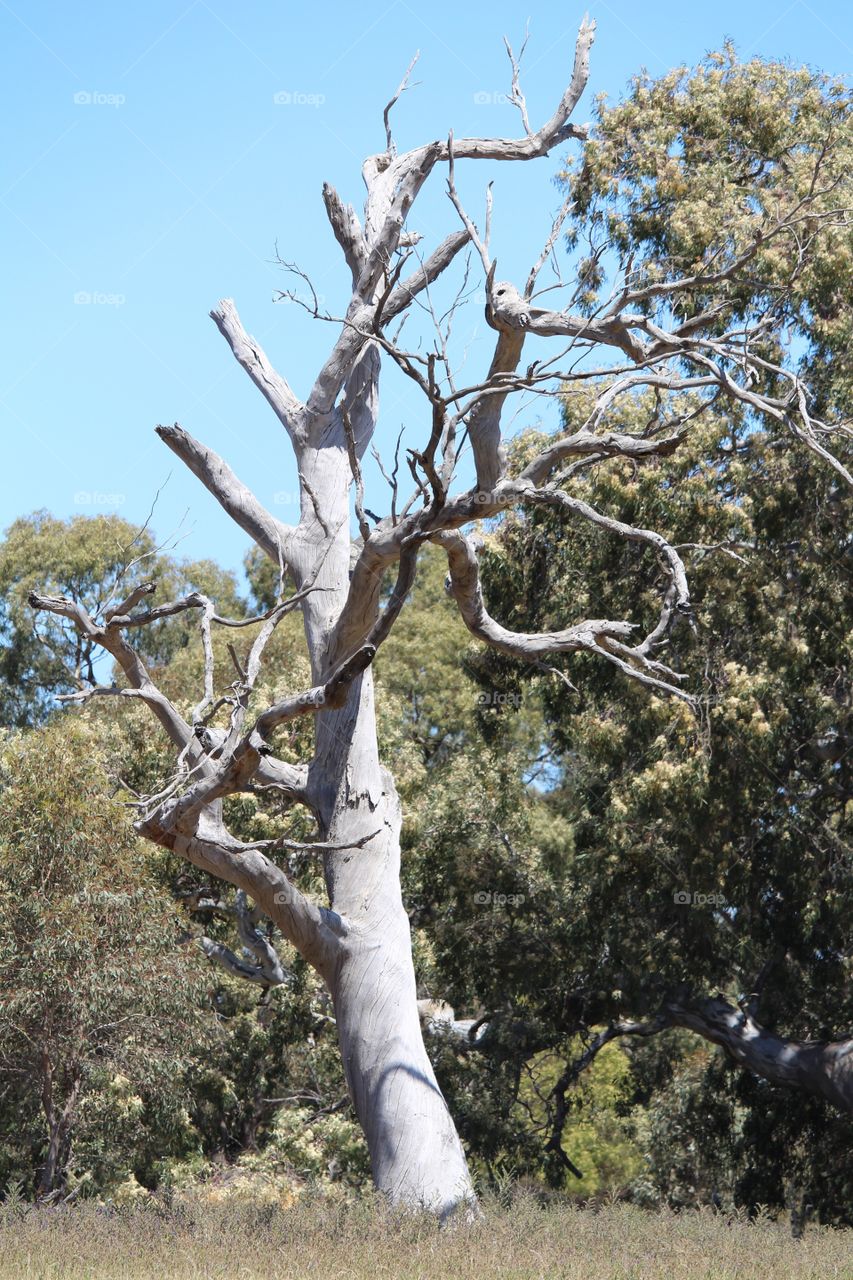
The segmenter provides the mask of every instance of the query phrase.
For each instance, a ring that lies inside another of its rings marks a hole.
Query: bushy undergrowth
[[[394,1214],[370,1197],[338,1204],[320,1198],[285,1209],[233,1201],[221,1204],[159,1201],[112,1209],[88,1205],[52,1209],[31,1207],[13,1198],[0,1207],[0,1280],[141,1280],[154,1277],[176,1280],[299,1280],[303,1277],[333,1275],[380,1280],[446,1280],[464,1276],[581,1280],[646,1280],[712,1277],[716,1280],[776,1280],[780,1276],[825,1280],[853,1277],[853,1232],[815,1228],[793,1242],[787,1224],[761,1215],[752,1220],[708,1212],[650,1213],[620,1203],[591,1209],[519,1194],[509,1204],[486,1199],[480,1219],[443,1230],[428,1216]]]

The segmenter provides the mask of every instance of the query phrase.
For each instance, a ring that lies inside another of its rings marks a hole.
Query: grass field
[[[593,1211],[560,1204],[542,1207],[530,1198],[520,1198],[509,1208],[487,1203],[480,1221],[441,1232],[429,1218],[391,1216],[368,1205],[303,1204],[287,1210],[231,1205],[167,1208],[149,1205],[113,1211],[84,1207],[54,1210],[0,1207],[0,1279],[8,1280],[216,1280],[296,1280],[334,1276],[343,1280],[428,1280],[461,1277],[560,1280],[676,1280],[712,1277],[716,1280],[776,1280],[853,1278],[853,1233],[811,1228],[800,1241],[792,1241],[786,1223],[763,1220],[748,1222],[709,1213],[648,1213],[622,1204]]]

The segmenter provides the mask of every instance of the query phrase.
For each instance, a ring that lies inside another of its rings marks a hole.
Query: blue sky
[[[402,148],[445,134],[517,133],[517,115],[500,97],[509,89],[503,35],[518,44],[529,16],[531,34],[523,80],[534,128],[552,113],[568,77],[581,7],[531,0],[523,7],[501,0],[488,3],[295,4],[270,0],[153,0],[143,5],[0,0],[0,25],[7,107],[2,127],[3,176],[0,185],[6,329],[0,372],[0,417],[4,464],[0,481],[0,525],[42,506],[61,516],[116,511],[133,521],[143,521],[159,488],[154,524],[161,537],[181,529],[180,553],[239,567],[246,540],[152,433],[155,423],[176,421],[217,450],[282,519],[292,519],[295,476],[282,429],[232,357],[207,314],[220,297],[233,296],[245,325],[300,394],[306,393],[331,337],[330,328],[272,297],[286,282],[273,256],[299,261],[332,312],[345,305],[347,280],[319,196],[324,179],[359,206],[361,158],[383,145],[381,111],[417,49],[419,86],[395,110],[397,140]],[[853,17],[847,4],[832,2],[682,4],[613,0],[589,5],[598,25],[589,87],[575,119],[589,119],[593,94],[616,96],[643,65],[654,75],[697,59],[732,36],[742,55],[781,56],[843,75],[853,63]],[[495,177],[494,247],[504,275],[522,281],[559,203],[553,184],[556,160],[522,166],[468,165],[458,185],[476,217],[488,179]],[[411,444],[423,439],[423,409],[396,376],[384,388],[380,446],[406,427]],[[439,179],[412,223],[434,243],[457,225]],[[475,304],[458,327],[474,368],[488,357],[488,331]],[[377,477],[369,474],[368,504],[387,510]]]

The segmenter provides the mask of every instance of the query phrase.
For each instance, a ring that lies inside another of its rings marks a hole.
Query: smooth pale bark
[[[324,974],[332,995],[344,1068],[353,1103],[367,1141],[375,1185],[394,1203],[427,1208],[443,1217],[475,1199],[465,1154],[425,1048],[419,1015],[409,921],[403,904],[400,879],[401,808],[391,774],[381,765],[377,743],[372,672],[368,669],[352,684],[344,707],[317,715],[315,751],[307,783],[323,838],[336,847],[323,855],[330,909],[345,923],[331,969]],[[349,493],[352,476],[340,419],[334,415],[318,447],[303,454],[302,475],[313,497],[302,500],[307,536],[329,537],[318,525],[341,532],[324,548],[325,559],[317,581],[323,589],[308,597],[302,611],[315,679],[321,680],[335,626],[349,588]],[[365,387],[350,417],[357,451],[362,452],[367,436],[368,404],[373,411],[371,388]],[[320,513],[312,526],[310,506]]]
[[[425,1049],[418,1010],[409,921],[403,905],[400,884],[400,806],[390,774],[377,766],[370,673],[363,676],[355,715],[352,706],[322,733],[331,739],[326,778],[339,780],[329,821],[329,837],[336,843],[359,840],[367,823],[381,831],[370,844],[354,852],[326,855],[330,903],[348,924],[329,983],[333,997],[343,1063],[354,1106],[366,1136],[375,1184],[395,1203],[428,1208],[445,1216],[474,1195],[462,1146]],[[374,790],[373,779],[382,779],[379,795]]]

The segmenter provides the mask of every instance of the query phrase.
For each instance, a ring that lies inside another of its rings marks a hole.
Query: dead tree
[[[611,296],[593,313],[571,301],[578,280],[565,284],[564,310],[538,304],[540,273],[553,262],[569,206],[562,207],[525,282],[499,281],[489,247],[490,200],[482,233],[464,207],[455,186],[454,168],[469,161],[485,166],[543,159],[586,132],[570,120],[586,84],[595,24],[584,20],[578,35],[570,81],[549,121],[532,129],[513,58],[513,94],[523,127],[519,138],[447,137],[398,154],[388,119],[404,83],[385,111],[386,146],[362,165],[366,196],[362,219],[328,184],[322,192],[326,213],[352,278],[351,297],[339,317],[308,308],[335,331],[329,354],[303,402],[244,329],[232,301],[223,301],[211,314],[224,339],[289,436],[299,476],[301,514],[295,527],[282,523],[263,507],[224,461],[178,425],[157,427],[161,438],[296,588],[267,614],[216,726],[211,628],[236,624],[198,594],[154,608],[139,608],[152,582],[95,618],[73,600],[33,597],[33,605],[67,619],[88,644],[111,653],[124,680],[116,686],[85,685],[73,700],[110,696],[141,699],[175,746],[177,771],[161,794],[146,798],[136,827],[141,834],[243,891],[320,974],[332,993],[345,1075],[369,1146],[375,1183],[393,1201],[446,1213],[473,1196],[464,1152],[423,1044],[407,915],[399,887],[401,810],[393,778],[377,751],[371,662],[407,601],[420,548],[432,541],[447,552],[449,589],[473,637],[521,661],[542,664],[555,655],[591,653],[658,693],[691,699],[660,655],[672,621],[691,610],[687,579],[680,556],[659,532],[611,519],[571,493],[571,474],[604,458],[622,457],[642,463],[675,450],[704,405],[723,397],[794,436],[848,477],[827,446],[830,425],[811,418],[807,393],[795,371],[768,367],[752,346],[774,324],[773,314],[724,324],[726,289],[746,280],[756,244],[727,246],[696,275],[638,286],[629,262],[621,264]],[[509,510],[542,506],[643,547],[660,562],[661,613],[652,631],[638,639],[631,620],[580,618],[544,635],[511,631],[490,615],[480,586],[476,524]],[[371,526],[364,511],[362,465],[377,427],[382,362],[393,361],[422,392],[424,437],[407,455],[415,493],[400,504],[395,468],[389,514]],[[281,841],[240,842],[223,824],[223,798],[267,787],[315,815],[329,903],[319,907],[297,890],[280,864]],[[206,658],[205,692],[188,719],[161,693],[131,642],[136,629],[183,610],[198,610]],[[556,396],[578,379],[595,390],[593,411],[582,429],[557,438],[516,475],[509,475],[502,436],[505,405],[518,393]],[[450,321],[437,315],[433,291],[466,250],[482,277],[494,345],[488,372],[461,384],[448,344]],[[248,708],[266,644],[283,615],[301,610],[314,684],[251,716]],[[611,429],[622,399],[648,388],[684,395],[690,411],[640,436]],[[436,176],[446,181],[453,230],[426,254],[409,226],[419,193]],[[315,755],[298,766],[275,757],[275,731],[306,714],[315,718]],[[762,228],[760,236],[789,236],[795,255],[809,199]],[[673,301],[701,284],[713,298],[707,312],[675,324]],[[410,315],[428,316],[431,343],[404,345],[400,323]],[[468,488],[459,485],[460,460],[469,448],[476,480]],[[246,932],[262,966],[274,964],[248,923]],[[769,371],[789,389],[782,395],[762,392]],[[538,359],[526,365],[521,353],[535,341]],[[353,495],[359,534],[349,525]]]

